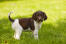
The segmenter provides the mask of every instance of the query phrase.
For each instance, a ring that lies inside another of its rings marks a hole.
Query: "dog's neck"
[[[40,29],[42,24],[42,22],[39,22],[39,23],[34,20],[34,24],[36,29]]]

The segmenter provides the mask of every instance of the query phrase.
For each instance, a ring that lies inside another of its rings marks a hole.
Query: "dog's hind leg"
[[[23,28],[20,26],[19,21],[17,18],[13,23],[12,26],[13,30],[14,28],[15,33],[14,34],[14,38],[19,40],[20,38],[20,36],[22,32]]]
[[[14,34],[14,38],[18,40],[19,40],[22,32],[22,29],[16,29]]]

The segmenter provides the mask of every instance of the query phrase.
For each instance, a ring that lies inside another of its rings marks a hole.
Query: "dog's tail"
[[[10,16],[13,12],[12,10],[9,14],[8,12],[8,17],[11,22],[15,22],[14,21]]]

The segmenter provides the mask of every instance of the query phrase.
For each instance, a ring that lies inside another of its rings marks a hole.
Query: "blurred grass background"
[[[4,0],[0,0],[0,44],[66,44],[66,0],[6,0],[8,1]],[[13,38],[13,34],[14,32],[11,27],[11,23],[8,19],[8,14],[10,11],[14,11],[14,13],[10,16],[14,19],[19,18],[24,18],[31,17],[34,12],[36,11],[39,10],[43,11],[47,14],[48,18],[45,22],[44,20],[42,27],[39,31],[39,40],[35,40],[31,35],[33,33],[29,32],[23,32],[23,34],[21,36],[20,40],[16,40]]]

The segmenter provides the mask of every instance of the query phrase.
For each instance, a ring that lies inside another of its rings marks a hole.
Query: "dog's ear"
[[[47,20],[47,16],[45,12],[43,13],[44,21]]]
[[[32,17],[34,20],[37,20],[36,15],[36,13],[34,13]]]

